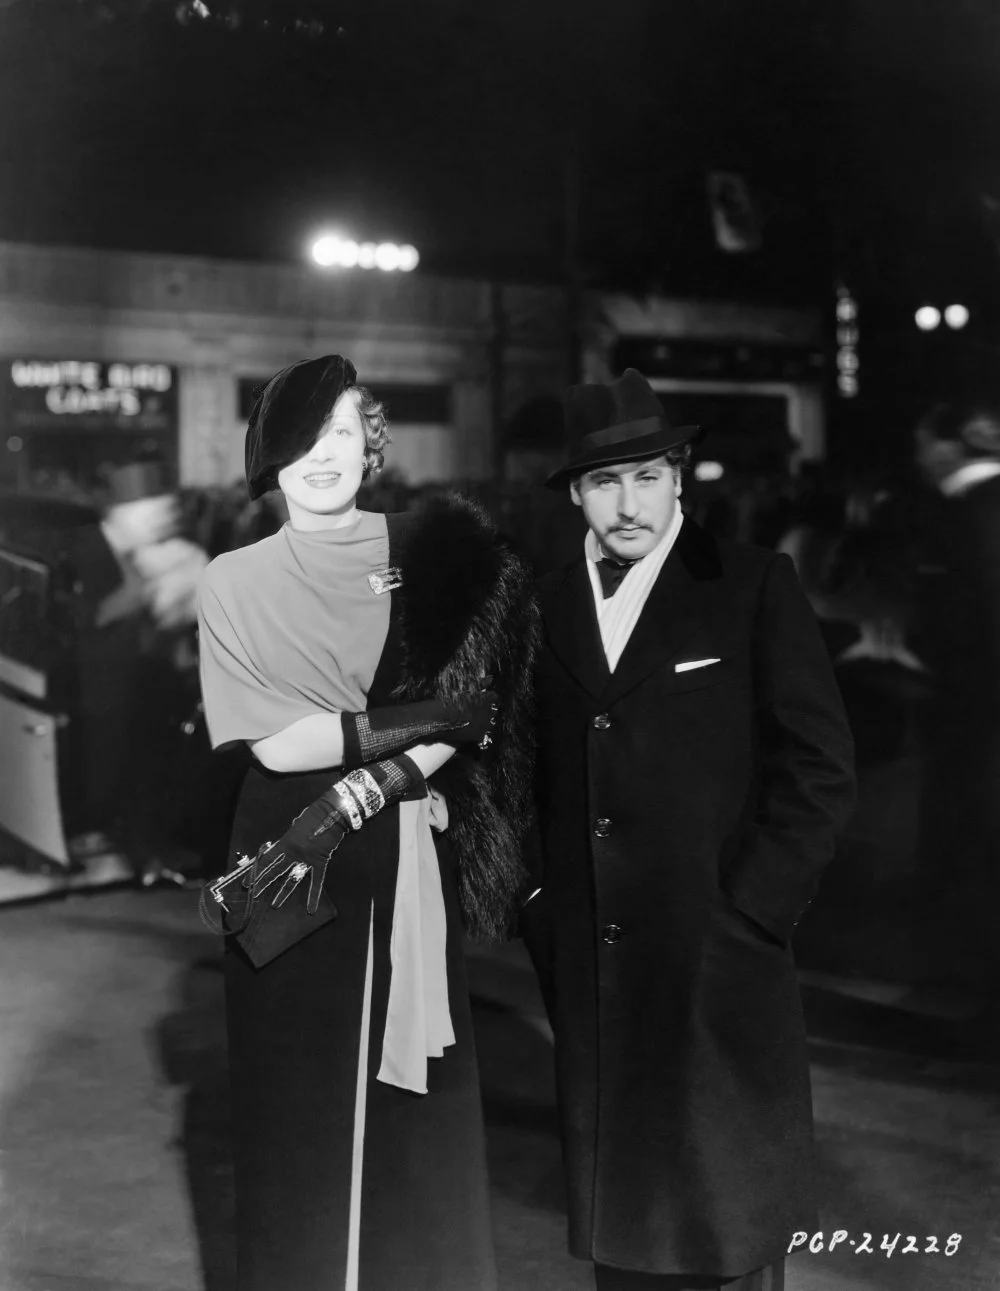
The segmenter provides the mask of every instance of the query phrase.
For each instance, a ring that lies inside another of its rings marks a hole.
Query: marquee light
[[[419,255],[415,247],[408,244],[404,244],[399,248],[400,256],[399,268],[405,272],[410,272],[418,267],[419,261]]]
[[[315,262],[323,268],[337,263],[340,244],[340,239],[327,235],[315,240],[312,246],[312,255]]]
[[[404,271],[411,272],[419,263],[419,255],[415,247],[407,244],[401,246],[391,243],[359,242],[331,233],[322,235],[314,240],[311,251],[314,262],[324,268],[347,268],[378,269],[384,272]]]
[[[710,460],[704,460],[696,463],[694,467],[694,475],[697,480],[709,482],[721,479],[725,473],[723,464],[719,462]]]
[[[847,287],[842,284],[838,288],[835,314],[837,325],[836,333],[837,349],[836,353],[837,387],[841,396],[845,398],[857,397],[860,388],[858,374],[860,365],[857,346],[859,342],[858,305]]]
[[[925,304],[916,310],[914,317],[916,325],[921,331],[931,331],[937,328],[941,321],[941,311],[933,305]]]
[[[839,295],[836,310],[836,315],[838,322],[846,323],[854,321],[857,317],[857,303],[847,294]],[[846,288],[841,290],[846,292]]]
[[[944,318],[947,325],[952,329],[959,330],[965,327],[969,321],[970,315],[968,308],[961,304],[956,303],[946,307],[944,311]]]

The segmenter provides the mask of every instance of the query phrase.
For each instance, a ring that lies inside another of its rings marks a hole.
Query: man
[[[930,552],[921,577],[918,650],[927,663],[934,685],[925,728],[927,762],[921,816],[921,846],[924,877],[940,897],[957,897],[972,923],[980,986],[986,999],[995,994],[1000,977],[995,930],[996,899],[1000,896],[1000,869],[996,863],[1000,844],[1000,410],[984,405],[939,405],[923,418],[916,431],[917,466],[941,498],[935,523],[928,524]],[[986,1014],[995,1026],[997,1004]]]
[[[813,893],[852,803],[851,738],[818,628],[786,556],[714,541],[681,514],[681,478],[698,428],[672,428],[642,374],[630,369],[616,382],[572,387],[564,399],[570,458],[548,483],[568,490],[590,526],[581,557],[540,584],[544,637],[537,677],[542,888],[524,907],[524,929],[553,1017],[572,1254],[594,1261],[598,1289],[690,1288],[780,1288],[783,1257],[795,1230],[812,1231],[811,1104],[805,1038],[789,936]]]

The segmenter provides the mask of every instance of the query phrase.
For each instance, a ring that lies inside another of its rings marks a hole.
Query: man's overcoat
[[[547,577],[540,586],[545,637],[537,673],[542,891],[525,909],[524,933],[543,981],[556,1035],[556,1058],[569,1197],[570,1249],[602,1264],[649,1272],[739,1275],[783,1256],[793,1230],[813,1230],[811,1097],[800,999],[788,937],[812,895],[853,801],[852,742],[830,664],[815,621],[787,556],[715,541],[686,519],[612,676],[605,659],[585,560]]]

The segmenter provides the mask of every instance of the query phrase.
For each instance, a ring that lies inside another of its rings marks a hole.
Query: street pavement
[[[200,928],[193,892],[175,890],[102,891],[34,904],[0,907],[0,1291],[232,1291],[232,1189],[228,1152],[227,1081],[218,943]],[[985,1291],[1000,1287],[1000,1071],[974,1034],[970,1007],[960,997],[917,995],[899,985],[851,980],[816,971],[802,977],[810,1036],[822,1195],[821,1238],[810,1232],[788,1266],[787,1291]],[[470,949],[469,960],[489,1143],[496,1239],[504,1291],[591,1291],[591,1270],[566,1256],[562,1184],[554,1105],[551,1038],[524,949],[515,943],[497,950]]]

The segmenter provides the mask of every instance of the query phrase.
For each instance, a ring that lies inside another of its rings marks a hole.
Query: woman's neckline
[[[355,537],[366,521],[370,520],[376,513],[359,510],[351,523],[330,528],[312,529],[297,529],[292,525],[290,520],[285,522],[282,529],[290,541],[299,542],[303,541],[332,542],[342,541]]]

